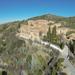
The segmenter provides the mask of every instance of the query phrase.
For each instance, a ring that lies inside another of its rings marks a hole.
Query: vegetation
[[[32,44],[32,40],[27,40],[25,41],[24,39],[20,38],[17,37],[16,34],[21,26],[21,25],[26,24],[24,25],[28,25],[28,21],[27,23],[28,20],[25,21],[25,20],[21,21],[18,21],[10,23],[4,24],[0,26],[0,60],[1,58],[3,62],[7,63],[10,68],[11,71],[13,71],[15,70],[16,73],[20,68],[22,64],[24,68],[29,74],[30,75],[41,75],[43,74],[44,66],[46,67],[47,65],[47,61],[54,56],[52,52],[51,54],[48,49],[50,49],[42,46],[43,45],[37,46],[36,46]],[[75,24],[75,17],[73,18],[65,18],[53,15],[46,14],[48,15],[45,15],[37,17],[31,18],[30,20],[44,19],[50,21],[48,20],[52,20],[56,22],[61,22],[65,21],[67,23],[63,25],[66,27],[73,28],[74,28]],[[60,39],[56,32],[56,26],[54,26],[51,30],[50,25],[51,25],[53,24],[49,24],[49,28],[46,36],[44,36],[43,40],[46,41],[56,44],[57,44],[61,47],[59,48],[63,48],[64,44],[62,43],[60,43]],[[63,66],[62,63],[64,60],[65,59],[61,58],[56,63],[52,69],[53,70],[49,69],[51,70],[51,75],[56,75],[57,72],[61,70]],[[75,43],[74,44],[70,43],[69,44],[71,47],[70,48],[74,54],[74,50],[71,48],[74,47]],[[42,32],[39,32],[40,37],[42,34]],[[13,75],[12,74],[10,71],[9,75]]]
[[[42,47],[35,46],[33,45],[31,39],[30,41],[29,39],[27,44],[26,41],[22,39],[17,37],[16,34],[16,33],[18,30],[20,24],[14,25],[16,24],[12,25],[5,26],[7,27],[5,28],[4,29],[4,30],[1,31],[2,36],[0,36],[0,57],[3,61],[4,62],[8,64],[10,68],[11,66],[11,68],[6,70],[10,71],[10,69],[13,73],[13,71],[18,72],[15,70],[19,70],[21,65],[23,65],[27,72],[33,75],[42,75],[43,67],[46,63],[46,62],[43,56],[37,55],[37,53],[38,51],[43,51],[44,52],[44,48],[42,48],[43,50],[41,50],[41,48]],[[36,69],[35,67],[33,71],[32,69],[32,61],[35,61],[37,59],[36,63],[38,63],[33,65],[36,67],[38,68]],[[33,57],[38,57],[33,60],[32,57],[34,53],[36,55]],[[12,75],[11,71],[10,74],[11,75]],[[3,26],[2,28],[3,29]]]
[[[43,40],[46,41],[56,44],[59,44],[59,38],[57,34],[56,33],[56,27],[55,25],[51,31],[50,25],[46,36],[44,36]]]
[[[60,72],[63,67],[63,64],[61,64],[65,61],[64,60],[63,58],[59,58],[57,62],[54,67],[52,67],[51,71],[51,75],[57,75],[57,72]]]
[[[52,43],[58,45],[62,50],[64,47],[64,43],[60,41],[62,39],[58,37],[60,36],[58,34],[57,36],[56,27],[55,25],[52,29],[51,31],[50,25],[46,36],[43,37],[44,42],[45,41],[49,41],[47,42]]]
[[[56,23],[60,23],[58,22],[62,23],[62,26],[63,24],[65,28],[66,27],[70,28],[75,29],[75,17],[69,17],[65,18],[67,17],[58,16],[50,14],[46,14],[46,15],[39,16],[28,19],[29,20],[35,20],[42,19],[50,21],[51,20],[55,22]]]
[[[62,70],[64,68],[64,65],[63,66],[64,58],[59,58],[58,61],[53,66],[48,66],[48,68],[47,68],[48,71],[45,71],[49,73],[47,73],[48,75],[58,75],[58,72],[61,75],[60,73],[62,73]],[[49,68],[49,70],[48,69]],[[48,71],[49,71],[49,72]]]
[[[51,20],[56,21],[54,22],[61,21],[65,18],[63,17],[50,14],[46,14],[46,15],[39,16],[28,19],[29,20],[36,20],[40,19],[49,20],[47,21]]]
[[[51,29],[50,26],[47,33],[47,37],[46,35],[47,39],[45,39],[49,42],[53,41],[52,40],[51,36],[52,37]]]
[[[75,17],[69,17],[65,19],[66,25],[65,23],[65,27],[66,27],[70,28],[75,29]]]
[[[59,45],[62,50],[64,47],[64,43],[62,41]]]
[[[71,41],[69,43],[69,48],[72,53],[75,54],[75,42]]]

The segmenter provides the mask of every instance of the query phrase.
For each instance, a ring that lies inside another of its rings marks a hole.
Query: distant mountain
[[[28,20],[40,20],[38,19],[49,20],[47,21],[51,20],[57,22],[63,22],[61,21],[66,22],[66,25],[64,26],[69,27],[74,29],[75,27],[75,16],[71,17],[66,17],[60,16],[49,14],[44,14],[46,15],[42,15],[30,18],[26,20],[20,21],[11,22],[4,24],[6,25],[10,24],[14,24],[15,22],[15,24],[20,23],[27,23]],[[3,23],[2,25],[4,25]]]
[[[50,14],[45,14],[45,15],[34,17],[27,20],[36,20],[40,19],[49,20],[57,21],[61,21],[65,18],[61,16],[58,16]]]
[[[57,22],[62,22],[60,21],[66,22],[66,25],[64,26],[75,29],[75,17],[66,17],[58,16],[50,14],[45,14],[45,15],[34,17],[27,20],[38,20],[38,19],[51,20]]]

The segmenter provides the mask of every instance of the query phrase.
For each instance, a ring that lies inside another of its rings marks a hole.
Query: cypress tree
[[[52,34],[55,38],[56,36],[56,26],[54,26],[52,30]]]
[[[51,30],[50,25],[47,33],[47,41],[50,42],[51,42]]]
[[[52,43],[56,43],[57,41],[56,29],[56,26],[54,26],[52,30]]]

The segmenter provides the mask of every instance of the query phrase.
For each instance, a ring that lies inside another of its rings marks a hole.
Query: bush
[[[62,50],[64,47],[64,43],[60,43],[60,45],[59,45]]]

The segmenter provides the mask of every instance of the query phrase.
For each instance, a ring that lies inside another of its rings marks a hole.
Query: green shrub
[[[60,43],[60,45],[59,45],[62,50],[64,47],[64,43]]]

